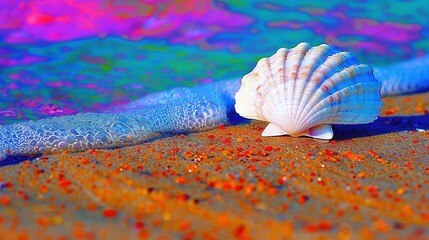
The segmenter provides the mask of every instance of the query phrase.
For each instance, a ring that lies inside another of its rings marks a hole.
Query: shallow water
[[[387,1],[332,1],[330,6],[314,1],[285,2],[281,1],[199,1],[182,5],[177,1],[130,1],[122,5],[113,1],[50,1],[23,1],[7,0],[0,3],[0,110],[0,124],[9,124],[18,121],[70,114],[87,111],[97,111],[134,100],[146,94],[180,86],[188,86],[241,76],[251,70],[259,58],[273,54],[280,47],[291,47],[302,41],[318,44],[325,42],[335,45],[342,49],[352,51],[361,61],[376,65],[385,65],[395,61],[424,55],[429,52],[429,45],[426,1],[398,1],[394,3]]]

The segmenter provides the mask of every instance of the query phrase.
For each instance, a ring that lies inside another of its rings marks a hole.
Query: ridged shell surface
[[[310,48],[309,43],[300,43],[295,48],[289,49],[281,48],[272,57],[260,59],[253,71],[243,77],[239,91],[235,95],[235,109],[242,117],[270,122],[288,134],[294,136],[304,135],[311,128],[326,124],[357,124],[373,122],[378,116],[381,105],[380,95],[381,83],[374,78],[371,66],[359,63],[351,53],[338,51],[332,46],[324,44]]]

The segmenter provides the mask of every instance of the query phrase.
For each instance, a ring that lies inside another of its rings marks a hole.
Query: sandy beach
[[[308,138],[279,137],[267,138],[259,136],[267,123],[256,121],[237,126],[221,126],[214,130],[164,138],[136,146],[112,150],[93,150],[77,153],[64,152],[0,168],[0,239],[257,239],[367,239],[378,238],[401,239],[424,239],[429,237],[429,164],[429,93],[413,95],[384,98],[380,118],[370,125],[334,125],[334,140],[324,143]]]
[[[0,239],[116,239],[363,239],[429,239],[429,92],[417,94],[384,98],[379,118],[374,123],[359,125],[334,125],[334,140],[322,142],[305,137],[260,137],[266,122],[250,121],[232,126],[221,126],[209,131],[164,137],[131,147],[45,154],[40,157],[0,163]],[[181,103],[187,105],[186,92],[166,93],[170,89],[198,86],[224,80],[241,78],[250,72],[261,58],[272,56],[280,48],[292,48],[303,41],[315,46],[325,43],[353,54],[359,62],[372,66],[375,77],[383,83],[383,94],[403,94],[419,91],[429,91],[429,12],[426,0],[372,1],[303,1],[219,0],[162,1],[2,0],[0,4],[0,126],[40,119],[120,108],[136,100],[144,102],[154,93],[162,93],[165,98],[158,101],[161,112],[173,103],[167,99],[186,99]],[[25,128],[32,131],[0,131],[0,157],[22,150],[35,150],[61,147],[66,142],[79,148],[84,138],[93,146],[94,142],[129,141],[129,131],[137,134],[141,122],[131,126],[112,123],[113,115],[96,122],[94,117],[85,122],[78,121]],[[305,66],[293,76],[314,69],[317,84],[322,73],[344,82],[350,76],[361,94],[359,76],[372,70],[361,65],[358,72],[345,66],[355,58],[340,54],[342,60],[325,68]],[[143,116],[155,116],[146,122],[164,127],[169,126],[166,116],[181,120],[182,114],[155,114],[151,107]],[[195,117],[203,115],[207,106],[203,102],[190,111]],[[61,144],[48,131],[59,126],[62,135]],[[202,96],[190,100],[211,99],[213,94],[204,90]],[[99,128],[88,128],[105,124],[109,130],[105,136]],[[234,90],[227,97],[217,93],[215,98],[232,100]],[[349,69],[332,77],[338,66]],[[314,55],[307,63],[322,64]],[[376,97],[357,98],[370,102]],[[352,88],[341,88],[347,96]],[[328,85],[319,86],[328,93]],[[222,90],[231,89],[221,83]],[[178,130],[174,126],[165,131]]]

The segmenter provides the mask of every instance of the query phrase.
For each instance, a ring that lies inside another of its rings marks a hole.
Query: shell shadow
[[[26,155],[10,156],[6,157],[4,160],[0,161],[0,167],[11,165],[19,164],[20,163],[26,160],[30,160],[31,161],[38,157],[40,157],[43,155],[41,154],[36,154],[38,155],[24,156]]]
[[[384,117],[380,117],[372,123],[367,124],[351,125],[333,125],[334,135],[333,140],[345,140],[353,138],[357,138],[373,136],[391,133],[406,131],[411,131],[421,129],[429,131],[429,115],[422,115],[418,116],[402,116]]]

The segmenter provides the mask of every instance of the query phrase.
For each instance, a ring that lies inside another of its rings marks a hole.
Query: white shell
[[[381,105],[380,95],[381,83],[374,78],[371,66],[359,63],[351,53],[338,51],[332,46],[325,44],[311,48],[308,43],[301,43],[289,50],[284,48],[279,49],[273,56],[259,60],[254,70],[242,78],[241,86],[235,97],[236,102],[235,109],[242,117],[271,122],[261,135],[266,136],[277,136],[287,134],[293,136],[309,136],[322,139],[332,139],[333,133],[330,124],[355,124],[368,123],[377,119]]]

